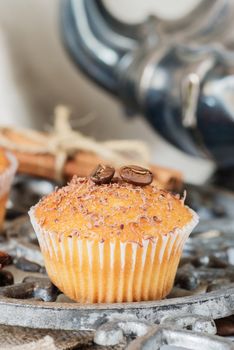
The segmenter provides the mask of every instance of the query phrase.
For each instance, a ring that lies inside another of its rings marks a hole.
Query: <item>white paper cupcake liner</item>
[[[31,221],[38,238],[39,242],[45,261],[47,272],[53,283],[63,292],[72,299],[81,302],[125,302],[160,299],[166,296],[170,291],[173,285],[176,272],[184,244],[190,233],[198,222],[198,217],[193,211],[189,209],[193,216],[192,220],[182,229],[178,229],[173,232],[166,235],[160,235],[154,240],[143,240],[142,245],[132,242],[121,242],[120,240],[99,242],[86,239],[80,239],[76,236],[67,236],[61,235],[61,238],[55,233],[44,230],[37,221],[34,214],[34,208],[32,208],[29,213]]]

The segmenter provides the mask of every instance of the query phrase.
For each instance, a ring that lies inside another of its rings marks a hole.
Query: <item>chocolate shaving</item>
[[[173,207],[171,201],[168,201],[168,210],[171,211],[172,211]]]
[[[156,223],[160,223],[163,221],[156,216],[153,216],[153,221],[158,222]]]

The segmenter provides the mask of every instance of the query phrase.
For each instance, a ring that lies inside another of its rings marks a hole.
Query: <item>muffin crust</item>
[[[144,187],[136,186],[117,179],[108,184],[96,185],[88,178],[79,178],[75,176],[71,182],[65,187],[58,189],[53,193],[43,199],[35,206],[34,211],[36,219],[43,229],[56,234],[71,237],[76,236],[80,239],[88,239],[103,242],[107,240],[111,241],[117,237],[122,242],[135,242],[141,245],[143,240],[147,239],[153,240],[159,236],[165,235],[183,227],[192,219],[192,214],[188,208],[184,205],[183,200],[166,191],[161,190],[152,184]]]

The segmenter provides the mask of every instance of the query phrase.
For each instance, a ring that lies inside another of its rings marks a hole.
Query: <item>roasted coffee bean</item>
[[[0,285],[1,287],[4,286],[12,285],[14,282],[14,278],[11,272],[10,271],[2,270],[4,271],[0,271]]]
[[[105,165],[99,164],[95,170],[91,173],[90,177],[93,182],[97,184],[103,184],[110,183],[114,175],[115,171],[115,170],[113,167]]]
[[[28,260],[23,257],[21,257],[15,262],[15,266],[19,269],[28,272],[40,272],[41,268],[42,267],[38,264],[34,262]]]
[[[196,276],[190,275],[192,276],[184,275],[178,275],[176,278],[176,285],[182,288],[187,290],[191,290],[196,289],[200,282],[199,280]]]
[[[187,290],[192,290],[198,287],[200,283],[200,278],[195,275],[196,271],[194,267],[189,263],[188,263],[179,268],[176,275],[175,281],[175,285]]]
[[[149,185],[153,180],[153,175],[151,171],[147,169],[138,166],[132,165],[128,165],[130,166],[125,166],[120,169],[119,174],[120,172],[120,177],[126,182],[136,185],[142,186]]]
[[[222,336],[233,336],[234,334],[234,317],[233,315],[225,318],[215,320],[216,325],[217,329],[217,335]]]
[[[7,265],[11,264],[12,260],[11,256],[7,253],[0,251],[0,268],[2,268]]]

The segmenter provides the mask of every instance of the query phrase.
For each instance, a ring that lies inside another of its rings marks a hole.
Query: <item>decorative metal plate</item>
[[[16,277],[16,284],[0,287],[0,324],[24,326],[38,328],[45,328],[69,330],[88,330],[96,329],[105,322],[115,320],[143,320],[151,323],[160,323],[166,318],[183,316],[189,314],[201,315],[214,319],[225,317],[234,313],[234,270],[233,261],[234,241],[232,237],[234,230],[233,220],[231,216],[234,205],[234,196],[228,192],[209,189],[202,189],[191,186],[188,190],[189,194],[189,204],[200,212],[201,224],[189,240],[185,248],[172,293],[164,300],[158,301],[112,304],[78,304],[64,298],[50,282],[46,276],[43,266],[43,260],[32,229],[27,216],[11,219],[25,212],[32,203],[24,203],[23,197],[30,198],[27,193],[40,187],[41,183],[38,179],[38,186],[30,186],[30,179],[22,179],[18,181],[13,191],[10,209],[8,213],[9,223],[4,235],[1,239],[0,250],[7,250],[14,258],[14,265],[7,267]],[[213,229],[203,233],[204,224],[213,220],[222,220],[229,223],[228,229],[221,231]],[[46,194],[46,188],[50,192],[53,184],[43,181],[43,194]],[[20,197],[20,192],[23,187],[24,196]]]

